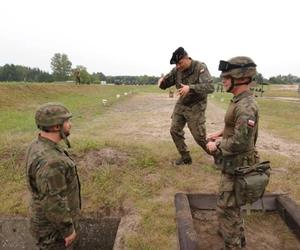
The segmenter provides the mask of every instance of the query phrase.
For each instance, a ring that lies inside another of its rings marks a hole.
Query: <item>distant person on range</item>
[[[27,151],[25,165],[26,163],[27,179],[28,187],[31,195],[30,212],[30,226],[31,232],[35,239],[38,247],[42,250],[50,250],[73,249],[74,242],[78,239],[79,231],[78,221],[81,204],[80,189],[80,184],[76,166],[74,162],[70,157],[67,151],[57,144],[62,140],[70,147],[69,140],[66,138],[70,135],[71,123],[70,119],[72,115],[66,107],[58,103],[48,103],[43,105],[36,111],[35,118],[37,127],[41,130],[37,139],[32,142]]]
[[[205,64],[190,58],[184,48],[180,47],[175,50],[170,60],[170,64],[176,64],[176,66],[166,75],[160,78],[157,85],[162,89],[166,89],[175,85],[178,91],[179,98],[174,108],[172,116],[172,122],[170,132],[174,142],[181,157],[175,161],[176,165],[192,164],[192,159],[185,141],[184,132],[183,130],[186,124],[187,124],[190,131],[196,142],[208,153],[209,153],[206,147],[207,142],[206,139],[205,112],[207,105],[207,95],[215,90],[212,82],[212,78]]]

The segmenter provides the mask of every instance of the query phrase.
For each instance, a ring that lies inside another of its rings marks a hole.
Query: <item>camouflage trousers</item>
[[[244,225],[241,213],[240,207],[236,205],[235,196],[233,186],[234,188],[234,177],[230,175],[226,174],[222,174],[221,177],[220,187],[220,191],[217,203],[217,208],[216,210],[218,218],[219,226],[219,231],[223,237],[224,241],[224,249],[241,249],[241,238],[244,237]]]
[[[40,250],[65,250],[67,249],[64,244],[64,239],[60,239],[53,242],[54,241],[49,242],[49,243],[47,242],[48,240],[44,238],[40,238],[37,244]],[[70,248],[68,249],[73,249],[71,248]]]
[[[184,132],[183,130],[186,123],[193,137],[199,146],[200,145],[203,149],[203,150],[209,153],[206,147],[207,142],[206,139],[205,115],[205,109],[202,103],[194,105],[190,107],[180,104],[176,104],[172,116],[172,121],[170,131],[170,133],[179,153],[183,156],[189,153],[188,148],[185,142]]]
[[[78,247],[80,243],[80,228],[79,223],[75,222],[75,226],[76,234],[76,238],[74,242],[68,247],[65,247],[65,242],[60,232],[54,228],[51,224],[47,225],[45,223],[42,227],[40,224],[36,224],[31,221],[31,223],[30,227],[32,236],[36,239],[36,246],[41,250],[74,250],[79,249]]]
[[[44,238],[40,238],[38,241],[37,245],[40,250],[78,250],[79,243],[78,239],[68,247],[65,247],[65,243],[64,239],[58,239],[54,241],[48,241],[48,240]]]

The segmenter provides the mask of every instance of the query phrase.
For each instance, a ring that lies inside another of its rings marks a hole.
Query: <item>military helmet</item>
[[[59,103],[46,103],[39,107],[35,115],[35,121],[38,128],[45,128],[57,125],[61,125],[68,119],[72,117],[72,115],[67,108],[63,105]]]
[[[237,56],[239,57],[234,57],[230,59],[227,61],[222,61],[221,59],[219,66],[219,70],[222,71],[221,76],[222,77],[230,76],[237,79],[239,78],[248,77],[253,78],[256,74],[256,65],[252,59],[248,57],[242,56]]]

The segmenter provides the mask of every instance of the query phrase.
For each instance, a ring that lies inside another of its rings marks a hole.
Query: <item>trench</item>
[[[246,247],[242,249],[274,250],[272,249],[293,250],[300,249],[300,206],[295,203],[290,197],[271,193],[266,195],[261,199],[251,205],[251,215],[246,215],[245,207],[241,207],[245,223]],[[218,225],[216,210],[217,194],[189,194],[177,193],[175,197],[176,217],[179,247],[180,250],[219,249],[223,246],[223,238],[217,233]]]
[[[76,249],[95,250],[106,250],[113,249],[116,237],[119,224],[121,219],[117,217],[105,217],[103,218],[85,218],[80,220],[79,222],[81,230],[80,231],[80,240]],[[35,250],[39,249],[35,246],[35,242],[29,231],[29,222],[27,218],[21,217],[9,217],[5,218],[0,218],[0,250]]]

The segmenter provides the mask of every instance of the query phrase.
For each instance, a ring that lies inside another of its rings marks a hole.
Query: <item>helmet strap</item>
[[[37,125],[37,128],[41,130],[42,131],[46,132],[50,132],[50,131],[49,127],[45,127],[43,126]]]
[[[250,79],[250,77],[247,79],[249,80],[243,83],[235,83],[233,84],[237,86],[242,85],[247,85],[251,83],[252,81],[252,76]]]
[[[68,148],[71,148],[71,145],[65,134],[63,130],[63,123],[61,126],[60,132],[59,130],[61,138],[63,139]]]
[[[228,93],[232,91],[235,85],[234,80],[231,76],[230,80],[231,78],[231,84],[229,88],[229,90],[228,88],[226,92],[228,92]]]
[[[252,82],[252,78],[248,78],[250,79],[246,82],[240,83],[236,83],[234,78],[231,77],[231,85],[229,89],[228,88],[227,92],[231,92],[235,86],[246,85],[250,84]]]

